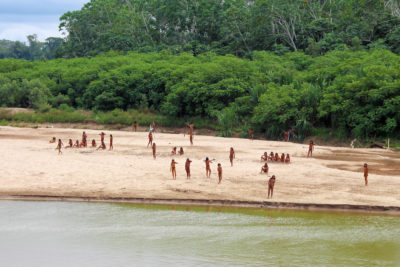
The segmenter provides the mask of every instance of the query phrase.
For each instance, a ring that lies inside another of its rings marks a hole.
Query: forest
[[[230,136],[234,132],[246,134],[251,127],[262,137],[278,139],[284,130],[292,130],[300,141],[320,129],[330,132],[333,137],[348,138],[400,137],[400,7],[397,0],[237,0],[92,0],[80,10],[65,13],[60,19],[60,30],[66,34],[66,38],[50,38],[44,43],[39,43],[34,35],[28,37],[28,45],[20,49],[8,41],[0,41],[0,55],[4,54],[0,60],[0,106],[5,107],[26,107],[53,114],[58,110],[75,112],[77,120],[85,120],[74,110],[84,110],[94,112],[92,119],[96,121],[106,113],[123,117],[130,112],[136,116],[148,112],[160,117],[181,122],[191,120],[216,123],[224,136]],[[17,56],[11,51],[25,51],[25,56]],[[131,123],[134,118],[130,117],[122,122]]]
[[[373,136],[398,137],[400,116],[400,57],[385,49],[359,50],[355,48],[344,51],[332,51],[318,57],[312,57],[301,52],[289,52],[283,55],[276,55],[272,52],[260,51],[254,52],[252,60],[236,57],[232,55],[221,56],[211,52],[195,56],[190,53],[174,55],[167,51],[145,53],[131,52],[124,54],[113,51],[90,58],[56,59],[45,61],[32,61],[9,59],[0,60],[0,102],[3,107],[31,107],[41,110],[66,106],[86,110],[104,111],[137,109],[154,111],[170,118],[189,118],[198,117],[218,121],[227,136],[238,127],[243,131],[254,128],[267,138],[277,138],[284,130],[295,129],[299,139],[308,135],[312,128],[329,128],[339,136],[366,138]]]

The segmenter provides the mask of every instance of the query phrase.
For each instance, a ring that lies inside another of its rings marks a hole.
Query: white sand
[[[189,137],[182,134],[168,134],[154,133],[154,140],[157,145],[157,159],[153,161],[151,149],[146,147],[147,141],[147,132],[136,132],[106,131],[107,149],[110,132],[114,137],[114,151],[96,151],[92,148],[72,149],[63,149],[63,154],[59,156],[55,149],[57,145],[48,142],[52,136],[62,139],[66,146],[69,138],[81,140],[82,130],[68,129],[40,129],[0,127],[0,195],[36,195],[94,197],[127,197],[198,199],[220,199],[266,201],[268,175],[260,174],[261,165],[260,157],[264,151],[291,154],[292,164],[269,163],[270,169],[269,175],[275,174],[277,178],[274,195],[272,201],[306,203],[379,205],[390,206],[400,206],[400,173],[396,176],[369,174],[369,186],[365,187],[362,169],[363,161],[345,162],[306,158],[307,145],[290,143],[204,136],[194,136],[195,146],[189,146]],[[372,158],[378,153],[387,160],[400,162],[399,153],[368,149],[357,149],[358,152]],[[347,150],[351,153],[353,149],[316,146],[314,155],[329,155],[337,151]],[[206,156],[216,160],[211,166],[213,171],[211,179],[205,178],[205,165],[203,161]],[[193,160],[191,168],[192,178],[187,181],[184,164],[187,157]],[[217,185],[216,163],[221,163],[223,168],[223,184]],[[177,162],[177,180],[173,180],[170,171],[170,162],[173,157]],[[185,155],[171,157],[170,152],[173,146],[184,147]],[[94,137],[99,145],[99,131],[85,130],[88,135],[88,144]],[[349,165],[348,169],[354,168],[357,172],[328,168],[330,164]],[[232,168],[229,162],[229,147],[234,147],[237,155]],[[370,173],[375,165],[370,163]]]

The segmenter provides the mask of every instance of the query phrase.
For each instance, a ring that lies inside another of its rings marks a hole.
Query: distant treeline
[[[41,42],[37,39],[37,35],[33,34],[27,36],[27,44],[19,41],[0,40],[0,59],[9,58],[21,59],[32,60],[42,60],[51,59],[62,56],[61,51],[62,53],[61,47],[64,43],[64,40],[62,38],[52,37],[46,38],[45,42]]]
[[[150,110],[171,118],[199,117],[217,120],[227,136],[231,134],[232,129],[246,131],[251,127],[269,137],[277,138],[284,130],[293,129],[299,139],[308,135],[313,127],[328,128],[338,136],[345,137],[353,136],[363,138],[374,137],[399,137],[400,107],[400,56],[383,49],[361,50],[332,51],[318,57],[312,57],[301,52],[291,52],[278,56],[271,52],[254,52],[252,60],[231,56],[220,56],[213,53],[205,53],[195,57],[191,53],[175,55],[168,51],[145,53],[132,52],[122,55],[115,52],[105,53],[92,58],[56,59],[44,62],[8,59],[0,60],[0,105],[4,107],[33,107],[39,110],[68,105],[75,108],[99,111],[108,111],[116,109],[127,110],[131,109]]]

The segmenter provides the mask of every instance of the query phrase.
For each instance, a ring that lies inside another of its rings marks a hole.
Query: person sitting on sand
[[[261,161],[268,161],[268,154],[269,153],[265,152],[264,153],[261,157]]]
[[[366,187],[368,184],[368,165],[366,162],[364,165],[364,171],[365,185]]]
[[[176,164],[178,164],[173,158],[171,162],[171,166],[170,171],[171,169],[173,179],[176,180]]]
[[[101,141],[101,145],[97,148],[97,150],[101,149],[105,150],[106,148],[106,146],[104,141],[105,140]]]
[[[268,174],[269,168],[268,164],[266,163],[262,166],[260,174],[261,173],[263,173]]]
[[[153,159],[156,159],[156,143],[153,143],[152,147]]]
[[[277,154],[279,153],[275,153],[274,161],[278,162],[280,159],[279,155]]]
[[[274,161],[275,157],[274,156],[274,152],[271,151],[269,158],[270,161]]]
[[[191,175],[190,170],[190,163],[192,162],[188,157],[185,163],[185,168],[187,175],[187,179],[190,179]]]
[[[50,141],[48,142],[51,143],[56,143],[56,137],[52,137]]]
[[[273,176],[269,179],[268,186],[268,198],[272,198],[273,194],[274,186],[276,180],[275,175],[271,175]]]
[[[180,147],[179,151],[179,155],[184,155],[184,151],[182,147]]]
[[[153,142],[153,136],[151,131],[149,131],[148,138],[149,142],[148,140],[147,148],[150,144],[151,146]]]
[[[218,173],[218,177],[219,181],[218,184],[220,184],[222,180],[222,167],[220,163],[218,163],[218,168],[217,169]]]
[[[72,139],[69,139],[68,146],[64,147],[67,148],[72,148],[73,147],[73,143]]]
[[[173,147],[172,152],[171,150],[171,155],[176,155],[176,153],[177,147]]]
[[[73,147],[78,148],[80,148],[79,140],[76,140],[76,141]]]
[[[97,147],[95,139],[93,139],[92,142],[92,149],[94,147],[95,149],[96,145]]]
[[[283,152],[281,155],[280,161],[283,163],[285,162],[285,155]]]
[[[230,149],[229,161],[230,159],[231,166],[233,166],[233,160],[235,157],[235,152],[232,146]]]
[[[211,172],[210,163],[212,163],[212,160],[211,162],[207,156],[206,159],[204,161],[206,165],[206,177],[209,178],[210,178]]]
[[[110,135],[110,143],[109,150],[113,150],[113,137],[111,133]]]
[[[290,163],[290,156],[291,155],[287,154],[286,155],[285,163]]]
[[[311,157],[310,156],[312,157],[312,153],[314,148],[314,144],[312,140],[310,140],[309,143],[309,148],[308,152],[307,157]]]

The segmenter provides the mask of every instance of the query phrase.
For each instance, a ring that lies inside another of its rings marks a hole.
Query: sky
[[[32,34],[37,34],[40,41],[44,41],[48,37],[62,37],[61,33],[58,31],[59,19],[66,11],[80,10],[86,2],[91,0],[0,0],[0,39],[15,40],[26,42],[26,36]]]

